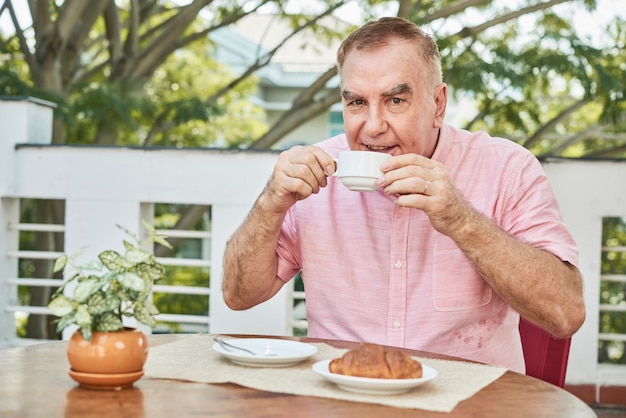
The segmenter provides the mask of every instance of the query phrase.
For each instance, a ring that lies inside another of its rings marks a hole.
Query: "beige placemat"
[[[199,334],[174,342],[150,348],[148,359],[144,368],[146,377],[173,379],[207,383],[232,383],[251,388],[271,392],[320,397],[385,405],[402,408],[413,408],[441,412],[451,412],[459,402],[469,398],[502,375],[506,368],[487,366],[474,363],[417,358],[422,362],[438,371],[438,375],[435,379],[404,394],[392,395],[366,395],[344,391],[326,380],[311,369],[315,362],[341,356],[346,350],[338,349],[322,343],[314,343],[318,350],[315,355],[295,366],[276,368],[261,368],[241,366],[230,362],[212,349],[213,342],[212,335]]]

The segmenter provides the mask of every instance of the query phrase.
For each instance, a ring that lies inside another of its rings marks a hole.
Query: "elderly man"
[[[365,24],[345,39],[337,54],[346,133],[312,146],[293,148],[282,153],[267,184],[242,225],[229,240],[225,254],[223,287],[225,302],[233,309],[246,309],[271,298],[300,270],[306,291],[309,336],[367,342],[432,351],[504,366],[523,373],[525,369],[518,327],[520,315],[558,337],[569,337],[583,324],[585,313],[576,245],[562,221],[549,181],[535,157],[518,144],[480,132],[462,131],[444,123],[448,88],[442,81],[440,57],[436,42],[411,22],[397,18],[384,18]],[[383,174],[374,193],[348,191],[333,174],[335,170],[334,157],[344,149],[384,152],[391,156],[381,167]]]

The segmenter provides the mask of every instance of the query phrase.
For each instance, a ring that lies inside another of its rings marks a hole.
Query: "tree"
[[[468,123],[468,128],[481,128],[514,139],[540,156],[582,157],[594,154],[600,149],[613,155],[624,155],[626,119],[624,73],[620,68],[624,63],[623,45],[626,40],[622,22],[618,18],[606,28],[614,43],[602,49],[587,42],[578,35],[569,18],[554,6],[565,1],[553,0],[526,7],[516,11],[497,13],[485,24],[464,28],[441,41],[443,54],[455,56],[453,61],[444,61],[448,82],[460,91],[468,91],[478,99],[480,114]],[[527,30],[519,15],[533,10],[532,30]],[[616,134],[621,134],[621,139],[607,141],[606,138],[614,138]],[[535,11],[540,8],[544,9],[537,15]],[[590,8],[595,3],[587,2]]]
[[[12,68],[4,72],[6,92],[32,91],[59,104],[53,142],[64,143],[79,133],[84,137],[86,126],[91,126],[92,142],[102,144],[181,145],[177,139],[166,140],[167,135],[186,125],[195,128],[232,111],[223,105],[224,98],[239,88],[239,97],[248,97],[255,82],[251,79],[256,71],[269,63],[284,42],[268,53],[259,55],[254,63],[240,75],[229,74],[207,59],[201,61],[201,66],[222,72],[223,76],[209,80],[211,94],[202,95],[191,87],[173,92],[171,76],[184,77],[181,73],[166,70],[167,65],[181,69],[182,56],[198,57],[211,47],[207,35],[265,7],[272,6],[274,11],[290,21],[294,30],[285,40],[307,29],[320,36],[341,37],[344,33],[321,23],[322,19],[348,3],[358,3],[366,18],[377,15],[375,6],[415,21],[436,35],[444,60],[444,75],[456,94],[472,94],[480,111],[465,127],[487,129],[520,142],[538,154],[550,156],[623,155],[626,146],[620,135],[624,130],[624,44],[626,40],[623,22],[618,16],[606,29],[613,42],[602,48],[591,46],[576,31],[563,5],[574,4],[593,10],[597,0],[586,0],[582,3],[573,0],[523,1],[514,9],[501,9],[502,3],[491,0],[399,0],[325,0],[316,15],[287,14],[288,0],[231,1],[189,0],[181,5],[160,0],[97,0],[29,1],[33,24],[31,29],[19,27],[12,0],[4,0],[0,12],[12,16],[16,35],[1,46],[14,58],[18,53],[24,57],[18,78],[14,77],[18,59],[11,59]],[[338,92],[321,93],[336,71],[332,67],[295,99],[290,110],[267,131],[257,125],[249,130],[253,135],[240,137],[230,145],[269,148],[290,131],[339,101]],[[470,25],[467,16],[471,11],[483,21]],[[240,110],[260,119],[256,109],[245,108]],[[217,140],[221,133],[213,133],[210,140]],[[182,146],[209,145],[193,142]]]
[[[283,1],[268,0],[219,2],[208,0],[194,0],[178,6],[161,0],[134,0],[123,1],[101,0],[29,1],[33,28],[21,28],[17,20],[12,0],[4,0],[0,13],[7,12],[11,17],[16,35],[6,42],[3,49],[13,56],[19,54],[24,58],[21,72],[30,83],[31,90],[60,105],[55,118],[53,143],[60,144],[74,141],[72,133],[91,134],[90,142],[98,144],[119,144],[124,130],[138,132],[145,137],[134,136],[135,144],[150,145],[158,142],[157,135],[189,123],[216,118],[230,110],[224,103],[233,92],[245,97],[250,95],[250,82],[255,71],[268,64],[279,47],[260,57],[242,75],[226,75],[224,69],[205,58],[201,63],[208,73],[215,69],[224,75],[221,79],[213,79],[208,93],[203,95],[196,89],[193,94],[182,98],[184,89],[175,92],[169,87],[180,80],[168,80],[159,92],[154,85],[165,80],[161,74],[172,61],[179,62],[177,76],[184,79],[181,54],[197,59],[211,50],[208,34],[240,19],[264,6],[272,5],[278,13],[283,13]],[[303,30],[317,30],[316,23],[346,1],[334,1],[319,15],[307,17],[296,15],[288,16],[294,28],[293,35]],[[88,120],[92,127],[86,131],[82,120]],[[242,138],[249,142],[256,138]],[[261,132],[257,127],[250,132]],[[243,108],[241,112],[255,111]],[[187,66],[188,72],[195,68]]]
[[[398,16],[409,18],[435,34],[442,53],[445,80],[456,95],[469,95],[474,99],[479,110],[475,117],[467,121],[466,129],[482,129],[515,140],[540,156],[589,157],[613,157],[626,156],[626,76],[623,70],[626,60],[624,49],[626,38],[623,21],[618,16],[605,28],[611,42],[601,48],[590,45],[585,38],[578,34],[564,5],[573,1],[561,0],[520,2],[516,9],[498,9],[503,3],[485,0],[440,1],[400,0],[397,9]],[[250,148],[266,148],[276,142],[285,132],[306,120],[309,111],[317,111],[321,107],[335,103],[338,96],[321,95],[319,86],[336,73],[330,68],[319,80],[294,100],[293,105],[265,135],[252,144]],[[469,11],[478,11],[484,20],[478,24],[465,24]],[[593,10],[596,6],[595,0],[578,5]]]

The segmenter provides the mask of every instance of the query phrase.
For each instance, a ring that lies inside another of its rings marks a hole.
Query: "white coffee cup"
[[[333,175],[339,177],[343,184],[351,190],[356,191],[376,191],[378,188],[376,182],[383,174],[380,168],[381,164],[388,159],[391,155],[383,153],[370,151],[341,151],[335,160],[337,163],[337,172]]]

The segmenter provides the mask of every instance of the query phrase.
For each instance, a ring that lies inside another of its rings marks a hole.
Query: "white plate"
[[[338,387],[344,390],[359,393],[381,395],[397,394],[406,392],[435,378],[438,373],[435,369],[422,364],[423,374],[422,378],[408,379],[392,379],[368,378],[351,376],[333,373],[329,371],[329,364],[331,360],[318,361],[312,366],[313,370],[331,382],[335,383]]]
[[[260,354],[254,355],[233,349],[233,351],[229,351],[225,349],[216,342],[213,345],[213,350],[237,364],[241,365],[257,367],[282,367],[294,365],[301,362],[319,351],[312,345],[296,341],[276,339],[244,338],[236,338],[234,339],[223,339],[227,342]]]

